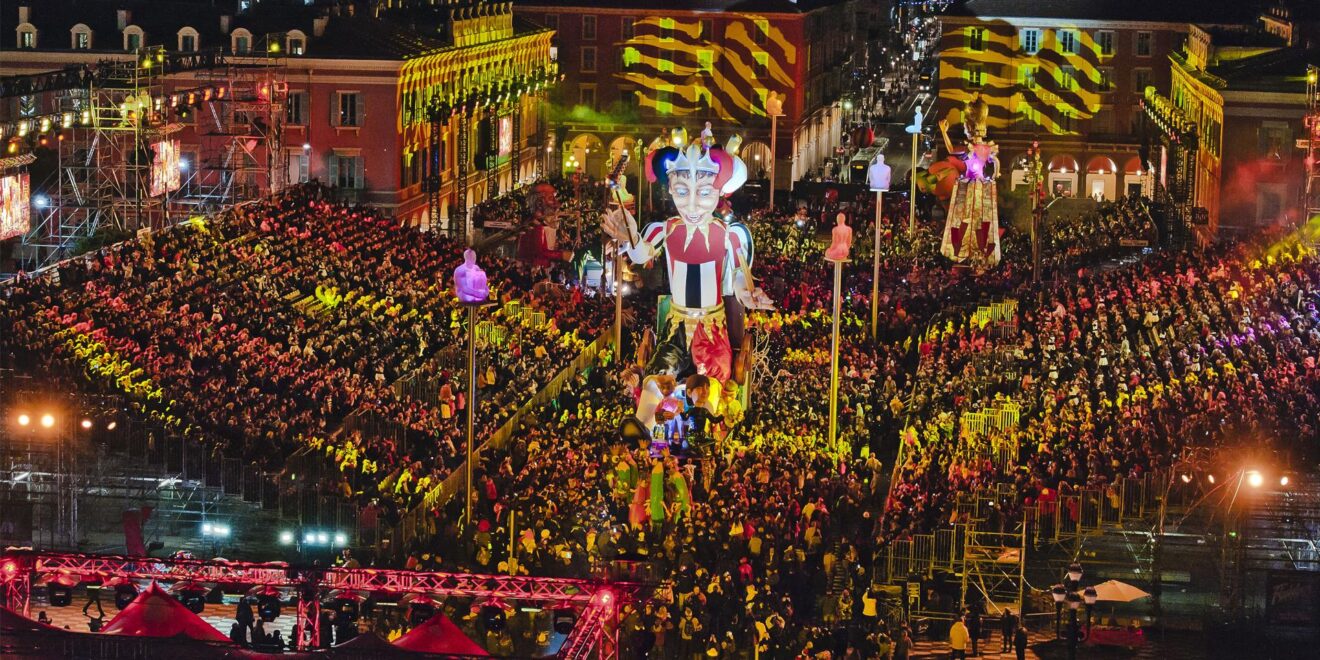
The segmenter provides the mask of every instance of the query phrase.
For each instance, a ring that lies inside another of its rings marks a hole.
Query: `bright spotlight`
[[[178,164],[178,169],[182,172],[187,172],[189,168],[189,164],[187,160],[181,159]]]
[[[1247,473],[1247,480],[1249,485],[1253,488],[1258,488],[1262,486],[1264,481],[1263,477],[1259,471],[1252,470]]]
[[[1216,482],[1215,478],[1213,474],[1207,474],[1207,479],[1210,484],[1215,484]]]
[[[317,542],[322,545],[327,545],[329,542],[329,535],[325,532],[320,532],[316,534],[317,538]]]
[[[1190,483],[1191,481],[1191,476],[1188,474],[1182,474],[1180,478],[1183,483]]]
[[[315,540],[315,534],[310,532],[304,533],[303,542],[306,545],[314,544]]]
[[[281,545],[291,545],[294,540],[294,534],[290,531],[286,530],[279,533],[279,541]]]
[[[311,147],[310,143],[303,143],[302,147],[304,151],[310,151],[312,147]]]
[[[1289,477],[1286,475],[1281,476],[1279,482],[1281,487],[1285,487],[1289,485],[1290,481]]]
[[[345,533],[340,532],[335,534],[334,539],[335,545],[343,546],[347,545],[347,538]]]
[[[212,524],[208,523],[204,523],[201,529],[203,536],[211,536],[214,532],[214,528]]]
[[[92,423],[90,419],[84,418],[81,422],[81,427],[86,430],[92,428]]]
[[[26,414],[20,414],[17,418],[18,425],[25,427],[29,425],[32,419]]]
[[[33,205],[39,208],[46,208],[49,203],[49,198],[44,195],[37,195],[32,197]]]
[[[54,417],[49,413],[47,414],[43,414],[40,421],[41,425],[46,428],[50,428],[54,425],[55,421]]]
[[[117,423],[116,421],[112,421],[107,424],[107,430],[113,430],[117,427]]]

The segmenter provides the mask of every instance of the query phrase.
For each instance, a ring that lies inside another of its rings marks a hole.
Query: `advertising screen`
[[[0,240],[21,236],[30,230],[30,200],[29,175],[24,173],[0,177]]]
[[[498,156],[502,158],[511,155],[513,147],[512,143],[513,139],[512,124],[513,120],[511,116],[504,116],[499,118],[498,131]]]
[[[154,155],[153,159],[149,191],[149,196],[157,196],[177,189],[181,186],[179,144],[177,140],[160,141],[152,145]]]

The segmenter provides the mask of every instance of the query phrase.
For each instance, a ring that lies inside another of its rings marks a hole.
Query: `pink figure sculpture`
[[[464,263],[456,268],[453,275],[455,290],[461,303],[482,303],[488,300],[490,293],[485,272],[476,263],[476,254],[471,248],[464,251]]]
[[[832,231],[832,242],[825,252],[825,258],[830,261],[844,261],[848,260],[853,234],[853,230],[845,223],[846,217],[841,211],[836,218],[836,225]]]

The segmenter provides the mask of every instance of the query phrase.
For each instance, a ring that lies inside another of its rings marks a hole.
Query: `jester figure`
[[[735,154],[737,137],[730,141],[730,149],[717,145],[707,136],[681,148],[667,147],[651,151],[644,164],[649,181],[668,188],[678,213],[662,222],[651,223],[639,232],[635,218],[626,208],[616,204],[603,215],[602,230],[620,245],[621,252],[634,264],[641,265],[663,255],[669,287],[668,301],[660,304],[660,334],[645,370],[647,375],[667,374],[678,378],[700,373],[716,384],[738,378],[733,347],[742,347],[742,317],[745,308],[770,309],[770,299],[755,285],[750,271],[754,252],[751,235],[746,225],[716,216],[722,200],[746,183],[747,169]],[[674,143],[683,144],[685,135],[677,130]]]
[[[957,262],[969,265],[979,271],[996,265],[1000,258],[996,179],[998,174],[997,145],[984,140],[989,107],[978,93],[964,105],[963,115],[966,143],[961,151],[956,151],[947,131],[948,122],[942,120],[939,125],[947,151],[961,159],[966,166],[953,189],[941,245],[941,254]]]

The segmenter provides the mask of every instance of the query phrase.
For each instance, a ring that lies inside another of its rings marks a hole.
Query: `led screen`
[[[29,175],[25,173],[0,177],[0,241],[26,234],[30,228],[30,200]]]
[[[157,196],[178,189],[181,184],[180,171],[179,167],[180,161],[178,141],[160,141],[151,146],[154,154],[151,175],[149,196]]]
[[[504,116],[499,118],[498,129],[498,156],[501,157],[509,156],[512,152],[512,143],[513,139],[512,130],[513,127],[512,122],[513,120],[511,116]]]

